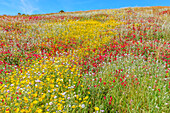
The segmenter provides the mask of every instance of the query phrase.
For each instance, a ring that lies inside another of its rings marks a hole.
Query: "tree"
[[[59,14],[60,13],[64,13],[64,10],[60,10]]]

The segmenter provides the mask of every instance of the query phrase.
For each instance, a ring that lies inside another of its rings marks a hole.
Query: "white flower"
[[[156,104],[156,108],[159,109],[159,108]]]
[[[67,93],[65,92],[63,93],[61,94],[64,95]]]
[[[35,82],[42,82],[39,80],[35,80]]]
[[[56,91],[56,89],[53,89],[53,91]]]
[[[84,108],[85,106],[85,104],[82,104],[81,107]]]
[[[56,97],[58,96],[54,96],[54,99],[58,98]]]
[[[52,105],[54,103],[50,102],[49,101],[49,105]]]
[[[168,105],[168,103],[165,103],[165,105]]]
[[[70,99],[70,97],[67,97],[67,99]]]
[[[104,110],[100,110],[100,112],[104,112]]]

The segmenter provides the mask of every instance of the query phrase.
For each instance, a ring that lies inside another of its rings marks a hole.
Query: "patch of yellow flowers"
[[[1,109],[4,111],[7,109],[7,106],[10,106],[9,111],[22,112],[35,112],[40,113],[46,111],[46,112],[51,111],[58,111],[62,112],[66,109],[66,105],[70,103],[70,105],[73,98],[71,96],[74,91],[74,87],[76,84],[78,79],[78,68],[77,66],[65,61],[68,61],[67,57],[63,58],[45,59],[44,59],[37,61],[33,61],[33,65],[24,69],[22,69],[22,72],[16,70],[10,74],[7,74],[7,82],[2,85],[1,86],[1,93],[0,100],[4,99],[3,100],[3,102],[0,102]],[[88,95],[81,101],[88,99]],[[74,105],[78,104],[78,102],[76,103],[75,101]],[[58,107],[55,106],[57,105]]]

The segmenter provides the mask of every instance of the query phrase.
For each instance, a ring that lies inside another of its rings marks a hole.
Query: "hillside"
[[[156,7],[132,7],[116,9],[110,9],[70,12],[32,15],[5,16],[0,16],[0,103],[0,112],[10,113],[17,112],[49,113],[53,112],[74,113],[97,113],[118,112],[122,113],[131,112],[137,113],[142,112],[154,113],[158,112],[165,113],[170,113],[170,96],[169,98],[170,90],[170,7],[154,6]]]

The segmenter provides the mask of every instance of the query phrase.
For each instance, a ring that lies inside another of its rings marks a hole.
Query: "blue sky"
[[[74,11],[82,11],[100,9],[111,9],[125,7],[145,6],[170,6],[170,0],[0,0],[0,15],[6,14],[9,15],[17,15],[19,11],[22,14],[37,14],[54,13],[58,12],[61,10],[63,10],[67,12]]]

